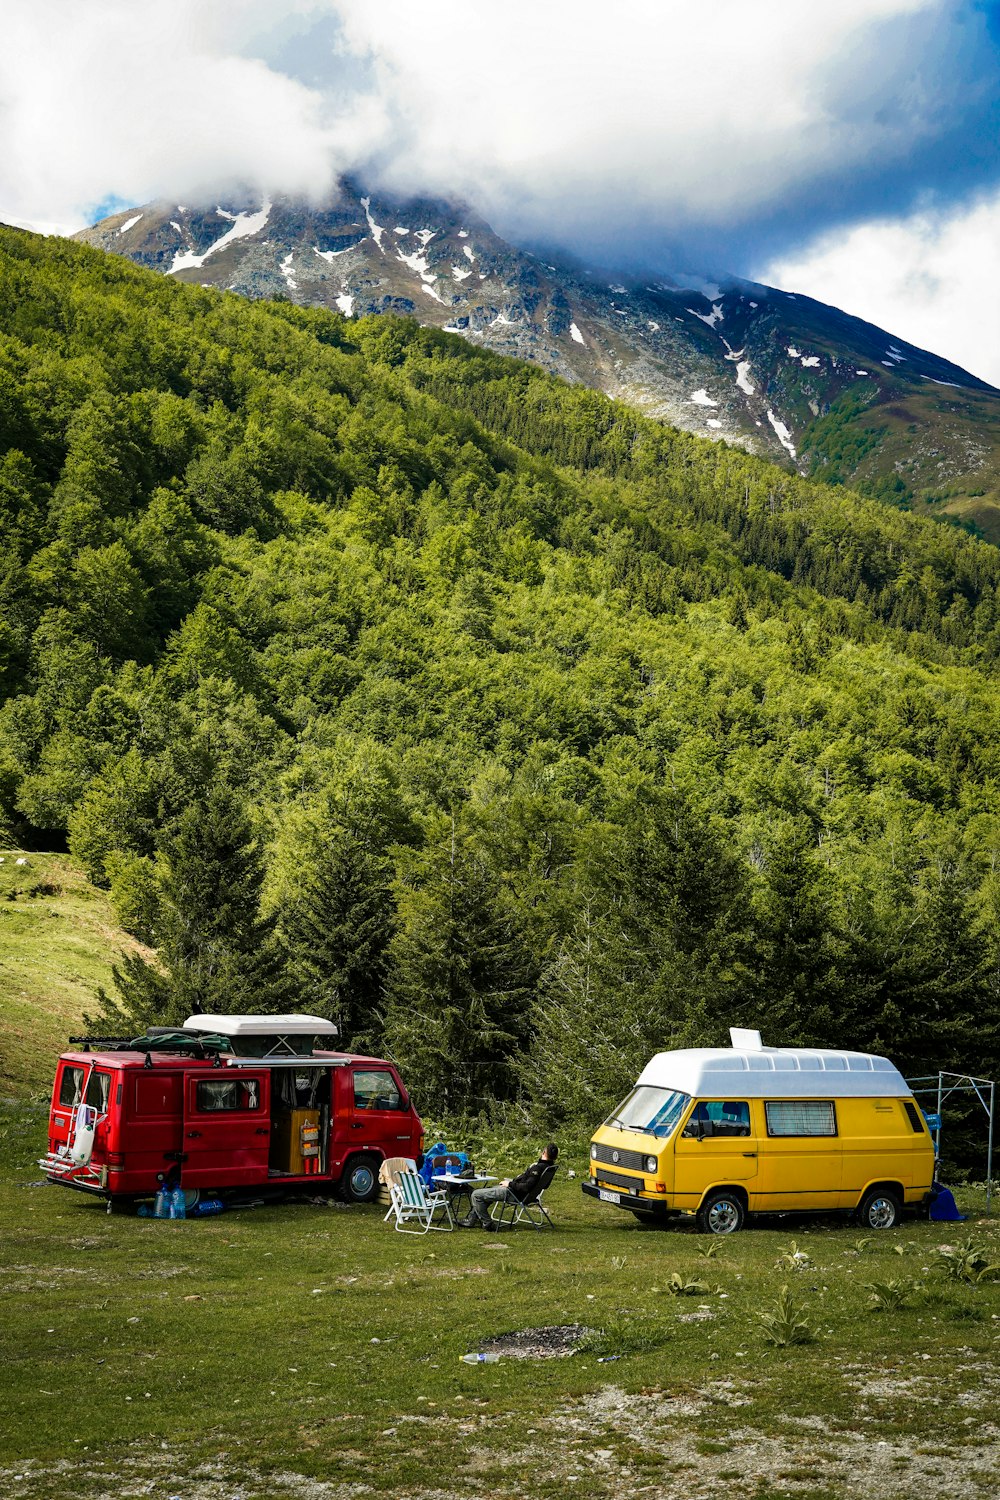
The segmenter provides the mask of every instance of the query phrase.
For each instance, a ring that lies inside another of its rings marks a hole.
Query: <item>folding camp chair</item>
[[[552,1222],[542,1201],[543,1193],[550,1185],[558,1169],[557,1163],[550,1163],[541,1176],[535,1194],[520,1201],[508,1187],[506,1200],[501,1200],[493,1205],[492,1216],[495,1223],[511,1228],[527,1225],[536,1229],[553,1228]]]
[[[401,1171],[390,1188],[392,1211],[395,1215],[395,1228],[399,1233],[424,1234],[430,1230],[449,1231],[455,1228],[446,1191],[428,1192],[416,1171]],[[435,1215],[443,1212],[447,1223],[434,1223]],[[406,1227],[413,1224],[421,1227]]]
[[[400,1157],[394,1157],[383,1160],[379,1172],[379,1180],[381,1192],[380,1203],[389,1202],[388,1212],[384,1216],[384,1223],[395,1213],[391,1197],[391,1190],[403,1171],[417,1172],[417,1168],[415,1159]]]

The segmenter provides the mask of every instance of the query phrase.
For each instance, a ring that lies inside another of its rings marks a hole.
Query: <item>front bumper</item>
[[[669,1217],[673,1212],[663,1200],[657,1201],[649,1197],[639,1196],[638,1191],[606,1187],[591,1179],[581,1183],[581,1189],[584,1194],[614,1207],[619,1207],[627,1211],[644,1214],[659,1218]]]

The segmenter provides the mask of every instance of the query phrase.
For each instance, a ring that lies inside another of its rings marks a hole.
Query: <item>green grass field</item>
[[[80,1028],[84,1012],[93,1008],[97,987],[109,985],[112,966],[124,948],[137,946],[118,927],[107,895],[93,887],[67,856],[0,849],[0,1042],[0,1096],[43,1096],[51,1088],[54,1060],[65,1047],[67,1035]],[[26,865],[16,865],[18,856],[26,858]]]
[[[398,1235],[376,1209],[292,1202],[177,1224],[110,1215],[84,1195],[36,1183],[45,1118],[26,1105],[9,1110],[0,1124],[2,1248],[0,1492],[11,1500],[145,1496],[199,1500],[343,1500],[356,1496],[667,1496],[804,1497],[995,1496],[1000,1472],[1000,1431],[995,1422],[1000,1379],[1000,1283],[955,1281],[939,1272],[937,1247],[971,1237],[1000,1262],[1000,1222],[981,1220],[982,1199],[966,1192],[969,1225],[916,1223],[866,1240],[846,1224],[786,1221],[751,1228],[729,1240],[707,1241],[688,1228],[642,1233],[627,1217],[581,1197],[586,1141],[567,1142],[551,1201],[556,1231]],[[513,1359],[469,1368],[459,1357],[499,1334],[569,1324],[583,1324],[599,1334],[571,1358]],[[762,1318],[785,1286],[816,1341],[779,1348],[769,1342]],[[523,1142],[476,1158],[497,1168],[519,1166],[539,1142]],[[892,1283],[882,1300],[903,1299],[894,1310],[874,1310],[870,1285]]]

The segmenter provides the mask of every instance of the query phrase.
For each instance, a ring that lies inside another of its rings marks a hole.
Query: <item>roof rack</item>
[[[89,1035],[68,1037],[71,1045],[79,1045],[85,1053],[95,1048],[105,1051],[168,1052],[189,1054],[197,1058],[217,1057],[221,1053],[231,1050],[231,1041],[224,1036],[208,1034],[196,1034],[178,1029],[151,1027],[147,1032],[137,1037],[105,1036]]]

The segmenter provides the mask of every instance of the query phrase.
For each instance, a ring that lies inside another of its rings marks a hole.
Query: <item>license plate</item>
[[[621,1200],[621,1196],[619,1193],[610,1191],[603,1188],[599,1190],[599,1200],[611,1203],[619,1204]]]

